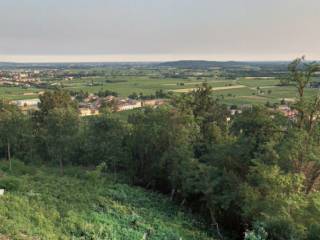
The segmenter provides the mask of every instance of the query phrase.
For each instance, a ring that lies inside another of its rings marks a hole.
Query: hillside
[[[154,193],[150,193],[136,187],[130,187],[125,184],[116,183],[107,176],[102,176],[98,170],[88,172],[78,168],[68,168],[62,178],[59,174],[57,169],[43,167],[39,168],[26,166],[16,161],[13,166],[13,174],[9,174],[7,165],[3,160],[0,164],[0,188],[6,188],[5,196],[0,196],[0,239],[120,239],[128,239],[132,240],[151,239],[158,240],[168,239],[173,240],[178,239],[189,240],[193,239],[202,240],[212,239],[203,230],[199,221],[185,213],[179,208],[175,206],[165,197]]]

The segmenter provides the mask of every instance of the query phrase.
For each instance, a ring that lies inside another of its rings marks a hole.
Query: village
[[[154,99],[138,100],[127,98],[116,97],[111,95],[104,97],[100,97],[94,94],[89,94],[88,97],[84,98],[83,101],[79,102],[78,107],[78,111],[80,116],[86,116],[99,115],[100,112],[107,108],[114,112],[120,112],[145,107],[157,107],[166,103],[168,101],[165,99]],[[33,98],[35,99],[12,100],[10,103],[18,106],[22,111],[26,113],[33,110],[37,110],[40,102],[40,98]],[[76,100],[76,97],[72,97],[73,100]]]
[[[0,71],[0,85],[5,86],[18,86],[26,88],[39,85],[42,83],[40,79],[40,71],[38,70],[31,70],[29,71]]]
[[[147,106],[152,107],[157,107],[166,103],[167,99],[156,99],[138,100],[127,98],[116,97],[111,95],[104,97],[100,97],[93,94],[89,94],[89,96],[79,103],[79,112],[80,116],[85,116],[98,115],[102,109],[109,108],[113,112],[120,112],[145,107]]]
[[[118,97],[111,95],[104,97],[100,97],[95,94],[89,94],[88,96],[78,103],[78,108],[79,116],[83,117],[90,116],[98,115],[102,112],[107,109],[112,112],[120,112],[137,109],[145,107],[153,107],[155,108],[165,104],[170,100],[166,99],[148,99],[140,100],[135,99]],[[38,109],[38,105],[40,102],[40,98],[33,98],[35,99],[13,100],[10,103],[18,106],[23,112],[27,113],[30,111]],[[275,112],[281,113],[281,114],[289,119],[294,120],[297,115],[297,111],[291,107],[288,102],[283,102],[282,104],[275,107],[270,108]],[[238,107],[232,106],[228,107],[229,111],[231,117],[242,113],[244,110],[252,107],[252,105],[242,105]],[[72,97],[72,100],[76,100],[76,97]],[[231,120],[231,118],[227,118],[227,122]]]

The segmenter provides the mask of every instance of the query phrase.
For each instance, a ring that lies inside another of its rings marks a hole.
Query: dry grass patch
[[[213,87],[212,90],[213,91],[227,90],[234,89],[242,88],[246,88],[246,86],[244,85],[232,85],[234,86],[229,86],[217,87]],[[199,88],[183,88],[185,89],[180,89],[172,90],[173,92],[184,93],[190,92],[194,90],[196,90]]]

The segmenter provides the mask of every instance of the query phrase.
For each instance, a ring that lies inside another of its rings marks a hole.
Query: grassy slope
[[[0,239],[85,239],[142,240],[145,233],[150,232],[148,239],[186,240],[190,239],[204,240],[211,239],[201,228],[201,223],[172,204],[166,197],[156,194],[147,192],[139,188],[113,182],[105,177],[101,177],[93,172],[87,173],[82,170],[74,168],[67,169],[65,176],[60,177],[57,170],[52,168],[35,168],[27,167],[16,161],[14,167],[14,174],[8,174],[7,164],[0,162],[0,188],[6,186],[7,190],[4,196],[0,196]]]

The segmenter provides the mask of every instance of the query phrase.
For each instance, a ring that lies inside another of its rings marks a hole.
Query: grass
[[[113,83],[109,83],[105,82],[106,78],[101,78],[87,79],[89,78],[82,79],[78,79],[65,83],[64,85],[66,89],[75,90],[82,90],[90,92],[95,92],[106,89],[118,92],[121,96],[127,96],[134,92],[139,93],[141,92],[146,95],[149,94],[154,94],[156,90],[162,89],[167,91],[186,88],[185,85],[191,88],[195,87],[205,81],[196,80],[195,78],[183,79],[152,78],[145,76],[137,76],[133,77],[129,76],[122,76],[120,77],[113,77]],[[209,80],[210,85],[219,87],[220,86],[224,86],[226,83],[218,81]],[[91,83],[91,79],[95,83],[102,84],[98,86],[87,86]],[[120,82],[121,80],[126,80],[122,82]],[[119,82],[115,82],[118,80]]]
[[[111,177],[103,176],[97,171],[87,171],[74,167],[66,169],[66,175],[60,176],[56,168],[26,166],[16,160],[13,165],[13,174],[8,174],[8,164],[2,160],[0,164],[0,188],[6,188],[5,196],[0,196],[0,239],[15,239],[19,240],[36,239],[43,239],[47,240],[56,239],[85,239],[96,240],[100,239],[125,240],[142,240],[145,233],[149,234],[147,239],[158,240],[180,240],[207,240],[211,239],[205,231],[202,223],[194,217],[185,213],[182,209],[177,207],[165,197],[155,193],[151,193],[137,187],[133,187],[113,181]]]
[[[41,89],[33,88],[25,88],[14,86],[10,87],[0,86],[0,96],[1,100],[3,98],[11,100],[28,99],[30,99],[37,98],[38,94],[38,92],[39,92],[43,91]]]
[[[143,111],[143,109],[142,108],[139,108],[130,110],[124,111],[111,113],[114,114],[112,115],[124,121],[127,121],[129,116],[132,114],[137,113],[135,112]]]

